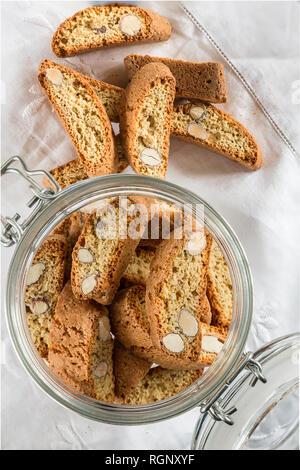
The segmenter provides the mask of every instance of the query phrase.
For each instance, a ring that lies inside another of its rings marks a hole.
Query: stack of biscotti
[[[182,358],[177,355],[170,356],[167,352],[154,346],[151,338],[150,329],[150,322],[146,311],[145,302],[146,288],[141,285],[135,285],[123,290],[119,291],[113,303],[110,307],[110,313],[113,333],[120,343],[135,355],[149,362],[158,364],[163,367],[169,369],[183,370],[188,369],[201,369],[203,364],[199,362],[193,362],[186,358]],[[210,324],[211,318],[210,306],[207,297],[204,296],[199,309],[199,315],[202,323]]]
[[[114,395],[113,350],[114,342],[110,333],[110,324],[107,309],[93,301],[81,301],[74,297],[70,283],[68,281],[59,297],[51,324],[49,343],[49,354],[48,358],[50,369],[68,385],[80,392],[102,401],[113,401]]]

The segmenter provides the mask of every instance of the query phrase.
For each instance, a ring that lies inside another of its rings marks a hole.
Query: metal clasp
[[[261,364],[253,358],[253,352],[249,352],[245,354],[244,353],[240,361],[235,369],[229,377],[223,386],[217,390],[214,394],[209,397],[209,399],[200,404],[200,413],[209,413],[210,416],[217,421],[221,421],[229,425],[233,425],[234,421],[232,420],[231,415],[237,411],[237,408],[234,406],[227,410],[223,409],[218,400],[223,394],[227,389],[232,382],[238,377],[243,370],[247,369],[253,374],[253,378],[251,380],[250,384],[253,388],[259,379],[263,383],[267,383],[267,380],[263,374]]]
[[[29,186],[34,195],[27,204],[28,207],[33,209],[29,216],[21,222],[21,216],[18,212],[12,217],[1,216],[2,227],[1,240],[1,244],[6,247],[9,247],[19,242],[26,228],[30,225],[37,215],[40,210],[49,202],[54,199],[61,190],[59,185],[49,172],[42,170],[29,170],[22,158],[18,156],[14,156],[4,163],[1,169],[1,176],[7,173],[14,173],[20,175],[30,183]],[[43,176],[47,178],[53,188],[41,186],[32,178],[36,176]],[[14,164],[20,164],[21,168],[17,168]]]

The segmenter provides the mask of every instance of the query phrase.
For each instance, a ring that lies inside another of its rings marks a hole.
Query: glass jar
[[[4,235],[1,241],[7,246],[18,243],[9,268],[6,298],[6,315],[11,338],[20,360],[35,382],[52,398],[62,405],[88,418],[107,423],[132,425],[154,422],[175,416],[199,405],[201,412],[213,414],[216,419],[232,424],[230,413],[225,413],[217,401],[223,391],[242,369],[246,367],[258,380],[265,381],[260,366],[251,353],[243,353],[252,319],[253,297],[251,274],[245,253],[235,233],[226,221],[205,201],[195,194],[174,184],[154,178],[137,175],[112,175],[88,179],[70,186],[61,191],[52,178],[52,182],[58,191],[54,193],[39,186],[34,180],[35,174],[44,174],[51,180],[49,173],[41,171],[37,172],[29,171],[21,159],[15,157],[2,166],[2,174],[10,172],[18,173],[27,179],[35,196],[29,204],[34,212],[21,223],[19,216],[4,219]],[[32,341],[27,325],[24,299],[27,273],[36,251],[43,240],[64,218],[86,205],[99,200],[119,196],[133,196],[131,195],[155,198],[175,205],[181,208],[187,204],[192,206],[203,205],[204,210],[203,215],[205,225],[222,250],[228,265],[233,285],[233,315],[227,339],[220,353],[215,361],[195,383],[177,395],[162,401],[147,405],[131,406],[103,403],[84,396],[70,388],[51,372],[46,363],[38,354]],[[21,165],[21,169],[15,169]]]

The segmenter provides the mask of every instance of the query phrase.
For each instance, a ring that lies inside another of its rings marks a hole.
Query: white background
[[[299,231],[298,223],[299,181],[299,160],[287,147],[274,131],[260,109],[228,66],[225,64],[228,92],[228,103],[220,107],[242,122],[253,134],[261,145],[265,162],[262,169],[253,173],[224,158],[189,144],[172,139],[171,144],[167,179],[190,189],[205,199],[228,220],[238,235],[248,257],[254,280],[254,320],[247,348],[254,350],[269,340],[299,329],[298,302],[298,275],[297,262]],[[75,151],[51,107],[39,88],[36,76],[39,62],[44,58],[56,60],[51,50],[51,38],[58,24],[73,13],[96,2],[23,2],[2,2],[2,161],[15,154],[23,156],[30,167],[50,169],[76,157]],[[251,84],[259,97],[299,152],[299,42],[299,2],[213,2],[187,2],[188,6]],[[196,409],[170,421],[139,427],[118,427],[91,422],[59,406],[39,390],[22,368],[12,347],[2,315],[2,449],[188,449],[193,428],[199,413]],[[129,53],[145,54],[184,59],[193,61],[224,60],[185,14],[178,3],[170,2],[142,2],[147,6],[169,18],[174,29],[171,39],[164,43],[141,45],[95,52],[59,61],[80,71],[115,84],[123,85],[127,82],[122,60]],[[13,178],[3,185],[2,213],[12,215],[28,198],[22,182]],[[2,295],[9,262],[13,249],[2,250]]]

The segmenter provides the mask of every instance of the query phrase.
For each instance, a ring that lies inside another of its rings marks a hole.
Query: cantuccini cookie
[[[177,240],[175,231],[169,240],[164,240],[156,250],[156,254],[151,266],[151,272],[146,284],[146,310],[149,318],[151,338],[154,345],[157,349],[161,349],[172,357],[179,357],[196,363],[200,354],[201,338],[200,322],[201,318],[201,304],[206,292],[207,281],[206,276],[209,250],[211,242],[211,236],[206,234],[202,231],[194,231],[189,237],[184,236]]]
[[[207,274],[208,284],[207,292],[212,309],[213,320],[213,324],[220,327],[229,328],[231,322],[233,307],[232,283],[228,267],[225,259],[221,250],[215,241],[213,241],[210,251],[209,261]]]
[[[52,371],[68,385],[80,392],[102,401],[112,401],[114,397],[113,352],[113,341],[110,331],[110,324],[107,309],[93,301],[82,301],[74,298],[70,282],[68,282],[61,293],[57,302],[55,314],[51,322],[49,344],[49,365]]]
[[[226,102],[227,98],[225,79],[224,72],[224,68],[222,64],[214,62],[199,63],[167,58],[144,56],[133,54],[128,56],[124,60],[125,66],[127,70],[129,80],[131,80],[137,71],[146,64],[154,62],[161,62],[169,68],[176,81],[176,96],[191,99],[198,99],[210,103],[222,103]]]
[[[148,219],[134,215],[135,204],[128,199],[123,200],[128,207],[122,206],[123,199],[116,198],[108,203],[104,201],[102,209],[98,206],[96,213],[88,215],[82,232],[73,250],[72,256],[73,260],[71,278],[74,295],[80,299],[87,299],[92,298],[100,303],[107,305],[111,303],[119,286],[121,278],[139,242]]]
[[[133,392],[126,397],[124,403],[128,405],[143,405],[163,400],[178,394],[191,385],[202,375],[203,370],[188,370],[184,371],[172,370],[167,370],[160,367],[156,367],[151,369],[136,387]]]
[[[89,177],[86,170],[84,166],[81,162],[79,158],[77,158],[59,166],[51,170],[50,169],[50,173],[58,183],[62,189],[64,189],[69,186],[78,182],[88,179]],[[128,167],[128,162],[125,156],[121,139],[119,133],[115,138],[115,148],[117,152],[118,158],[118,173],[122,172]],[[45,177],[42,183],[46,186],[52,186],[46,177]]]
[[[174,108],[171,127],[171,132],[173,136],[206,148],[222,155],[252,170],[257,170],[263,165],[263,158],[261,150],[258,144],[252,135],[246,130],[244,126],[230,116],[214,106],[202,103],[189,103],[184,105],[180,105]]]
[[[65,237],[57,234],[49,237],[41,244],[28,271],[26,282],[25,302],[26,308],[26,315],[29,329],[35,345],[39,353],[43,358],[47,358],[48,352],[48,341],[50,321],[54,313],[58,297],[63,287],[67,249],[67,245]]]
[[[115,342],[114,353],[114,364],[115,386],[115,393],[117,397],[123,399],[130,394],[149,371],[151,367],[151,363],[134,355],[119,342]]]
[[[169,69],[164,64],[158,63],[152,63],[146,65],[139,70],[127,87],[123,96],[120,111],[120,132],[122,136],[125,153],[130,164],[135,171],[140,174],[164,178],[166,174],[168,161],[170,128],[175,94],[175,80]]]
[[[52,48],[54,53],[59,57],[66,57],[93,50],[116,46],[127,45],[131,43],[158,41],[163,41],[169,39],[171,32],[171,26],[168,20],[162,16],[149,10],[135,6],[118,3],[114,3],[87,8],[78,12],[71,17],[66,19],[58,28],[55,33],[52,40]]]
[[[82,75],[67,67],[60,65],[49,60],[43,60],[39,67],[38,78],[41,86],[55,110],[78,153],[79,159],[90,177],[117,172],[117,156],[115,150],[114,138],[111,125],[105,109],[95,91],[83,77]]]
[[[122,344],[135,355],[151,363],[158,364],[164,368],[180,370],[189,369],[198,369],[202,367],[201,363],[192,362],[188,359],[171,356],[162,349],[158,349],[154,346],[150,336],[150,323],[146,312],[145,303],[145,287],[140,285],[136,285],[118,292],[118,293],[113,303],[110,307],[111,320],[113,333],[118,340]],[[202,321],[210,322],[211,316],[209,303],[205,295],[201,303],[200,310],[200,317]]]

